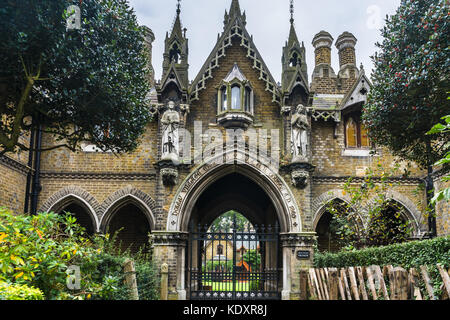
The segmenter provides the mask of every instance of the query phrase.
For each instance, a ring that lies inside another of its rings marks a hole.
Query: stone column
[[[282,300],[300,300],[300,269],[309,268],[313,266],[314,248],[316,241],[316,234],[312,232],[304,232],[302,233],[282,233],[281,236],[282,251],[283,257],[283,281]]]
[[[153,258],[159,269],[163,264],[167,264],[168,270],[168,300],[186,300],[185,273],[185,253],[188,236],[188,234],[183,232],[153,231],[152,233],[153,247]]]

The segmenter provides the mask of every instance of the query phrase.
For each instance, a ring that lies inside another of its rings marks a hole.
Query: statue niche
[[[175,104],[172,100],[168,104],[168,110],[164,112],[164,113],[161,119],[161,123],[163,132],[162,137],[162,152],[161,161],[171,161],[176,165],[179,161],[179,131],[180,117],[179,113],[175,109]]]
[[[309,135],[310,127],[307,114],[306,108],[301,104],[297,106],[295,113],[292,115],[291,122],[292,130],[291,141],[292,163],[301,162],[309,162],[309,154],[308,156],[310,146],[309,143]]]

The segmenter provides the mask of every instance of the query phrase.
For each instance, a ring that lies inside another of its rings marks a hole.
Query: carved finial
[[[294,22],[294,0],[290,0],[290,13],[291,17],[290,22],[292,25]]]
[[[178,15],[181,13],[181,0],[177,0],[177,11],[176,11]]]

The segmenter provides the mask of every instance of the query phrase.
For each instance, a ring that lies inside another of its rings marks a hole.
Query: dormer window
[[[233,68],[226,78],[224,79],[219,87],[218,94],[218,122],[226,127],[248,127],[249,124],[253,122],[253,104],[254,100],[253,95],[253,90],[249,82],[236,63]]]

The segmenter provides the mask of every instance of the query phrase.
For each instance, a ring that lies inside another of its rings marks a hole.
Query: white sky
[[[383,26],[386,14],[394,14],[401,0],[294,0],[295,8],[294,16],[296,29],[299,40],[305,43],[308,67],[309,81],[314,67],[314,49],[311,43],[315,34],[322,30],[328,31],[336,41],[339,35],[346,31],[353,33],[358,40],[356,47],[357,66],[363,63],[366,72],[370,73],[373,68],[373,64],[370,58],[376,50],[375,43],[381,40],[379,29]],[[246,12],[247,20],[247,30],[253,37],[255,44],[276,81],[281,81],[281,62],[282,48],[287,40],[290,26],[289,0],[240,0],[241,10]],[[225,9],[229,11],[231,0],[181,0],[181,17],[182,25],[188,29],[187,34],[189,41],[189,75],[190,81],[194,79],[216,43],[218,33],[222,33]],[[176,0],[130,0],[130,4],[135,10],[140,24],[150,27],[157,38],[153,44],[153,64],[156,79],[161,79],[165,34],[171,30],[176,13]],[[333,42],[332,51],[332,66],[336,73],[339,71],[338,54]]]

